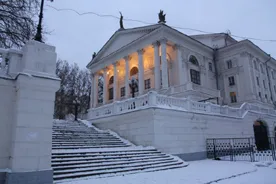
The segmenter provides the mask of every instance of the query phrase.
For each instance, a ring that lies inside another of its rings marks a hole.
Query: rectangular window
[[[232,68],[232,60],[228,60],[227,63],[227,67],[228,69]]]
[[[267,93],[266,95],[265,93],[265,98],[268,99]]]
[[[272,78],[275,79],[275,74],[274,70],[270,73],[272,73]]]
[[[236,93],[234,92],[230,92],[230,95],[231,103],[236,103],[237,102]]]
[[[209,62],[209,70],[212,71],[213,71],[212,64],[213,63]]]
[[[125,87],[121,87],[120,92],[121,97],[124,97],[125,95]]]
[[[264,73],[263,65],[261,64],[260,63],[260,68],[262,73]]]
[[[259,79],[260,78],[256,77],[257,84],[259,87]]]
[[[151,88],[151,86],[150,79],[148,79],[144,81],[145,89],[146,90]]]
[[[260,91],[259,93],[259,97],[262,98],[261,93]]]
[[[257,63],[255,59],[254,61],[254,67],[257,71],[258,70]]]
[[[192,82],[196,84],[200,85],[200,72],[192,69],[190,70],[191,82]]]
[[[235,81],[234,76],[232,76],[228,78],[229,82],[230,87],[231,86],[235,85]]]
[[[274,84],[274,90],[276,94],[276,86]]]
[[[112,100],[113,98],[113,88],[109,88],[109,100]]]
[[[263,84],[265,89],[266,89],[266,85],[265,80],[263,80]]]

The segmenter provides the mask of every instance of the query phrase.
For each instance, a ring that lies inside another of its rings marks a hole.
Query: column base
[[[15,184],[19,183],[30,184],[53,184],[53,171],[51,170],[47,170],[45,171],[41,171],[23,172],[16,172],[6,173],[5,180],[5,181],[3,184]],[[0,184],[2,184],[2,183],[1,182],[1,172],[0,174]]]

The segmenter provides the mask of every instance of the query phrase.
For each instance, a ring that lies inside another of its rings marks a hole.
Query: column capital
[[[174,44],[173,47],[174,50],[180,49],[182,46],[179,44]]]
[[[104,72],[107,72],[108,68],[109,69],[106,65],[103,69]]]
[[[162,38],[159,40],[160,44],[166,44],[168,40],[166,38]]]
[[[159,41],[156,41],[152,43],[153,48],[154,47],[158,47],[160,45]]]
[[[130,56],[125,56],[122,58],[126,61],[132,60],[130,59],[133,57]]]
[[[117,67],[119,65],[119,61],[115,61],[117,62],[112,63],[113,67]]]
[[[144,49],[141,49],[137,50],[138,55],[142,54],[146,51]]]

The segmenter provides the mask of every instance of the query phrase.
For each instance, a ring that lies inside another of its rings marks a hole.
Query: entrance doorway
[[[261,151],[270,149],[269,146],[269,142],[268,135],[267,126],[265,122],[261,120],[257,120],[256,122],[255,120],[253,127],[254,129],[255,143],[258,151]]]

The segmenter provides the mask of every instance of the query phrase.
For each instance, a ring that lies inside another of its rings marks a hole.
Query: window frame
[[[191,82],[198,85],[202,85],[201,84],[200,72],[196,70],[192,69],[190,69],[190,72]]]
[[[111,76],[109,79],[108,84],[110,85],[114,84],[114,76]]]
[[[210,62],[208,63],[209,71],[213,71],[213,64]]]
[[[125,97],[126,96],[125,93],[126,91],[125,86],[124,86],[120,88],[120,97]]]
[[[237,103],[237,97],[236,92],[230,92],[229,96],[230,94],[230,102],[233,103]]]
[[[112,87],[108,89],[108,100],[113,100],[114,98],[114,88]]]
[[[235,84],[235,77],[233,76],[229,76],[231,77],[228,77],[229,86],[234,86]]]
[[[199,66],[199,64],[198,60],[194,55],[190,55],[189,58],[189,62],[193,64],[194,65]]]
[[[146,90],[151,89],[151,82],[150,78],[145,80],[144,81],[144,89]]]
[[[233,68],[233,64],[231,59],[226,61],[227,65],[227,69],[229,69]]]

